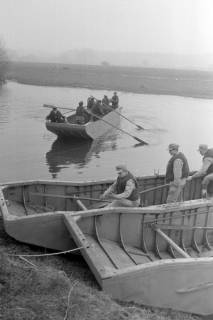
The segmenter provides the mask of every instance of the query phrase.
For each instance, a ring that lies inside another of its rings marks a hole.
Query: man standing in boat
[[[167,203],[177,202],[178,201],[182,201],[182,192],[184,187],[186,183],[186,180],[189,175],[189,169],[188,162],[184,154],[183,153],[178,151],[180,147],[176,144],[172,143],[171,145],[170,143],[168,149],[171,156],[172,156],[169,161],[167,165],[166,172],[166,183],[170,183],[167,199]]]
[[[114,92],[114,93],[110,101],[111,101],[112,105],[112,106],[115,110],[118,106],[119,104],[119,99],[117,93],[118,92]]]
[[[116,169],[118,175],[117,179],[103,194],[100,198],[103,199],[110,198],[108,199],[113,199],[112,203],[107,206],[110,207],[138,207],[140,203],[140,199],[138,189],[138,184],[136,178],[130,173],[125,165],[118,165],[117,164]]]
[[[47,114],[46,120],[53,122],[61,123],[65,122],[65,118],[62,114],[57,108],[58,107],[53,107],[50,113],[49,114],[48,116]]]
[[[200,144],[198,149],[199,153],[203,156],[203,163],[201,169],[187,179],[189,181],[193,179],[205,176],[205,177],[202,182],[203,196],[211,196],[213,193],[213,181],[212,177],[213,173],[213,148],[209,149],[207,144]]]

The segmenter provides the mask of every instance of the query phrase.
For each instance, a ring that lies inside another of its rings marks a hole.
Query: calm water
[[[102,98],[104,94],[111,96],[113,92],[71,88],[55,88],[23,85],[10,82],[0,90],[0,144],[1,148],[0,165],[0,182],[34,179],[53,179],[82,181],[89,180],[111,178],[115,177],[115,165],[119,163],[126,163],[129,169],[136,175],[150,175],[157,171],[164,174],[166,164],[169,158],[167,146],[170,142],[176,142],[180,144],[182,150],[188,158],[191,170],[199,169],[201,162],[201,158],[197,151],[197,144],[206,143],[213,147],[213,101],[206,99],[185,98],[176,96],[150,95],[135,94],[119,92],[120,101],[123,108],[122,114],[148,130],[138,131],[135,126],[123,119],[120,126],[132,135],[150,142],[148,146],[137,146],[137,141],[122,133],[110,132],[110,136],[98,141],[79,143],[80,142],[64,143],[58,141],[54,135],[46,130],[44,120],[49,110],[42,107],[44,103],[73,108],[82,100],[86,101],[87,97],[91,94],[98,98]]]

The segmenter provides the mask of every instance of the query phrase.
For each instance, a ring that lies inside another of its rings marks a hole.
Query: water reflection
[[[117,150],[117,145],[116,141],[117,135],[113,135],[111,136],[98,139],[94,140],[83,141],[79,140],[71,140],[67,141],[67,140],[56,139],[53,143],[50,150],[46,154],[46,162],[49,168],[49,172],[52,176],[52,178],[57,178],[58,173],[62,170],[69,167],[72,164],[76,165],[78,169],[85,167],[89,163],[93,157],[99,157],[99,154],[107,150]]]
[[[4,126],[8,124],[10,108],[9,109],[7,97],[8,91],[5,87],[2,87],[0,86],[0,119],[0,130],[2,130]]]

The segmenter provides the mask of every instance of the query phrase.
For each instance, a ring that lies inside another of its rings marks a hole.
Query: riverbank
[[[82,258],[70,255],[52,256],[45,256],[44,253],[51,253],[39,248],[19,243],[11,238],[4,232],[2,220],[0,217],[0,283],[1,305],[0,319],[9,320],[13,319],[32,320],[79,320],[83,319],[92,320],[185,320],[200,320],[201,318],[187,314],[166,310],[144,308],[138,305],[130,304],[120,304],[112,299],[107,295],[100,291],[95,280],[86,264]],[[35,254],[41,257],[25,257],[22,259],[17,255],[30,255]]]
[[[129,92],[145,94],[150,94],[173,95],[200,98],[204,98],[213,99],[213,72],[201,71],[145,68],[106,66],[108,67],[100,66],[74,65],[50,63],[28,63],[12,62],[6,79],[15,81],[24,84],[43,86],[72,87],[106,90]]]

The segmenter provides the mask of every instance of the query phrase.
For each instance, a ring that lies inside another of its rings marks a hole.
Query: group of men
[[[78,124],[82,124],[86,123],[91,120],[94,121],[98,120],[100,116],[101,117],[105,115],[109,112],[118,107],[119,103],[119,99],[116,91],[110,100],[105,94],[102,100],[95,99],[92,95],[87,100],[87,105],[85,108],[83,105],[83,101],[80,101],[78,106],[76,110],[76,121]]]
[[[168,194],[166,203],[170,203],[182,201],[183,188],[187,182],[199,177],[204,177],[202,181],[202,193],[203,197],[213,197],[213,148],[209,149],[206,144],[200,144],[198,150],[203,157],[203,163],[201,169],[192,175],[190,176],[188,161],[183,153],[179,151],[179,146],[174,143],[168,145],[168,150],[171,156],[166,168],[165,182],[165,186],[169,186]],[[112,207],[138,207],[140,204],[140,197],[137,180],[129,171],[125,165],[118,165],[116,168],[118,176],[116,180],[100,197],[101,200],[109,198],[112,202],[107,206]]]
[[[102,100],[98,100],[91,96],[87,99],[87,105],[88,106],[84,107],[83,101],[80,101],[76,109],[76,123],[79,124],[84,124],[91,120],[91,121],[95,121],[109,112],[118,107],[119,103],[119,98],[116,91],[114,93],[111,99],[109,99],[105,94]],[[62,123],[66,121],[66,119],[58,109],[54,106],[49,114],[46,118],[46,120],[53,122]]]

